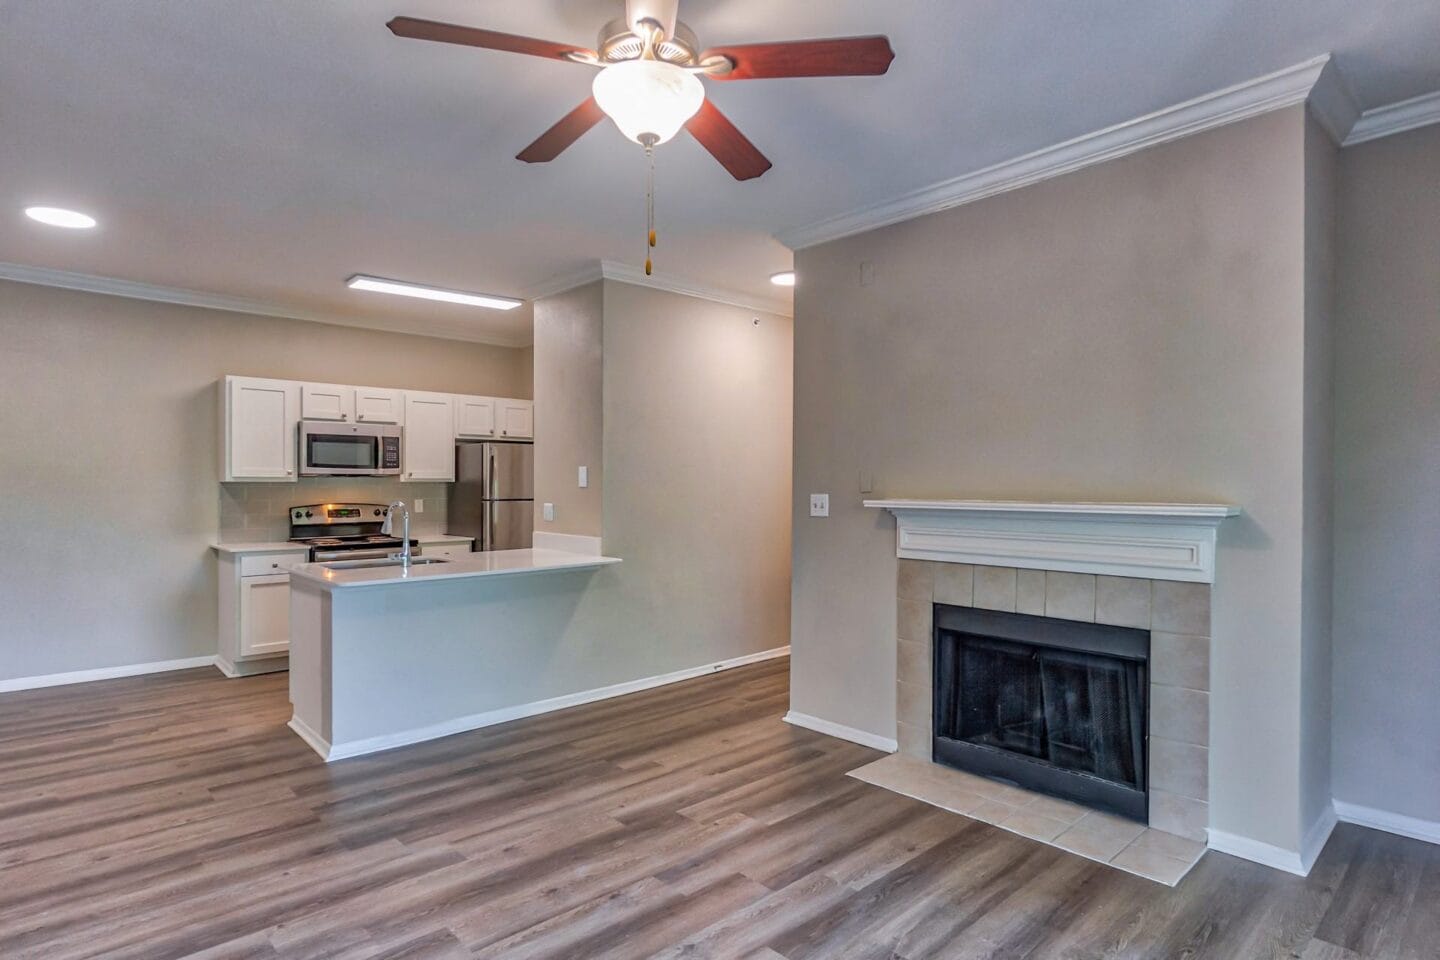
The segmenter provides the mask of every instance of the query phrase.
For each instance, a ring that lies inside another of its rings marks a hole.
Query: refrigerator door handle
[[[487,495],[492,502],[496,498],[498,491],[498,479],[496,473],[496,460],[495,449],[493,445],[487,445],[488,461],[487,484]]]

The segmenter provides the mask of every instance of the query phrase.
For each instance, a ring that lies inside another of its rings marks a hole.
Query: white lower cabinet
[[[290,579],[288,574],[244,577],[240,579],[239,613],[240,617],[239,648],[241,656],[261,656],[288,652],[289,645]]]
[[[290,566],[305,561],[307,554],[303,549],[258,551],[243,553],[221,551],[218,565],[219,619],[218,665],[223,672],[233,677],[287,669],[290,634]]]

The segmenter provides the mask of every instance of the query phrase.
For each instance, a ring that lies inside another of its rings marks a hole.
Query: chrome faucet
[[[405,502],[397,500],[389,504],[381,529],[381,533],[393,536],[393,519],[396,509],[403,511],[402,518],[402,536],[403,542],[399,553],[392,555],[392,559],[398,559],[406,568],[410,565],[412,558],[412,551],[409,527],[410,523],[410,513]]]

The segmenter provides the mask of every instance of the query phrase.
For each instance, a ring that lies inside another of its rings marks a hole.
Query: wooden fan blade
[[[741,181],[761,176],[772,166],[771,162],[740,132],[726,116],[707,99],[702,104],[698,112],[687,122],[686,127],[699,143],[717,159],[734,178]]]
[[[587,99],[555,124],[517,155],[517,159],[530,163],[550,162],[606,116],[593,97]]]
[[[576,53],[594,58],[594,52],[580,47],[482,29],[407,17],[396,17],[387,24],[392,33],[400,37],[463,45],[568,61]]]
[[[706,50],[701,57],[724,56],[734,64],[734,69],[728,73],[711,74],[711,79],[728,80],[803,77],[884,75],[895,56],[886,36],[870,36],[725,46]]]

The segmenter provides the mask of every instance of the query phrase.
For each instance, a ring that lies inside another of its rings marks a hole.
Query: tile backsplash
[[[386,478],[303,478],[293,483],[220,483],[220,541],[228,542],[279,541],[289,536],[288,509],[293,506],[329,502],[357,502],[385,504],[401,499],[411,506],[411,536],[445,533],[448,483],[406,483]],[[424,499],[424,513],[415,513],[414,508],[416,499]]]

